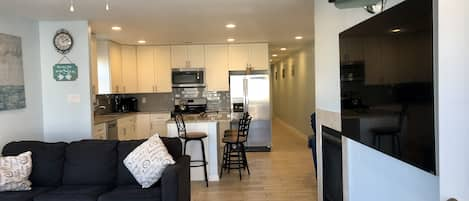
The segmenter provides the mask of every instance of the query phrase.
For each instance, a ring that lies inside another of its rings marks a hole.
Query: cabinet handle
[[[116,92],[119,92],[119,86],[117,85],[114,87],[116,88]]]
[[[126,86],[123,86],[123,91],[125,94],[126,90]]]

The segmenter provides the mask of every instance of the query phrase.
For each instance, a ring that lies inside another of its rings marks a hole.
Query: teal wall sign
[[[53,76],[56,81],[75,81],[78,77],[78,69],[76,65],[72,63],[68,64],[57,64],[53,66]]]

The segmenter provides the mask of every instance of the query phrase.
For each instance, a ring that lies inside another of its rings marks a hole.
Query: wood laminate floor
[[[220,182],[210,182],[208,189],[203,182],[192,182],[192,201],[313,201],[317,200],[317,190],[311,151],[307,146],[306,140],[296,135],[289,130],[278,121],[274,121],[273,126],[273,147],[272,152],[266,153],[258,153],[248,152],[248,158],[251,171],[250,177],[245,171],[242,181],[239,180],[239,175],[237,170],[232,170],[230,174],[224,173]]]

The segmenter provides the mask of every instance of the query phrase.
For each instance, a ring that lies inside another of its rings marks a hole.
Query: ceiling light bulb
[[[227,39],[227,42],[234,42],[236,40],[234,38],[231,38]]]
[[[74,1],[72,0],[70,0],[70,9],[69,7],[70,12],[74,12],[75,10],[74,5]]]
[[[110,5],[109,0],[106,0],[105,7],[106,11],[109,11],[110,9]]]
[[[402,31],[400,28],[394,28],[396,29],[392,29],[391,32],[394,33],[398,33]]]
[[[122,29],[122,28],[118,26],[114,26],[113,25],[112,30],[117,31],[121,31]]]
[[[286,48],[280,48],[280,51],[286,51],[288,49]]]
[[[278,55],[277,54],[273,54],[272,57],[277,57]]]
[[[147,42],[144,40],[143,40],[136,41],[140,44],[145,44]]]
[[[226,28],[230,28],[231,29],[236,27],[236,25],[234,24],[228,24],[227,23]]]
[[[303,39],[303,36],[296,36],[295,39],[298,40],[299,40]]]

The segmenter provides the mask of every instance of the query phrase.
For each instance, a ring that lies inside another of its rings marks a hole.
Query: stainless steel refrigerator
[[[248,112],[253,118],[250,127],[248,139],[246,146],[249,151],[270,151],[272,146],[272,133],[271,96],[269,73],[266,71],[253,71],[248,74],[241,72],[230,72],[230,87],[231,109],[231,125],[232,129],[236,129],[240,119],[244,112]]]

